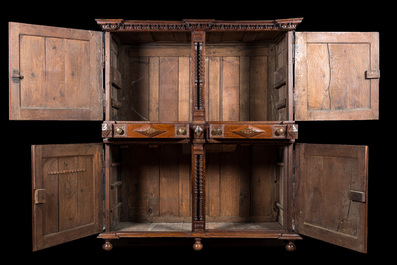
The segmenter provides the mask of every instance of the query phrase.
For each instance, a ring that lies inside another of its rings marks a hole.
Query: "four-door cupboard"
[[[304,235],[361,252],[367,252],[367,209],[368,147],[360,146],[294,143],[298,136],[298,126],[295,121],[348,120],[365,120],[378,119],[379,67],[379,35],[375,32],[300,32],[294,31],[302,18],[256,21],[228,21],[189,19],[178,21],[146,21],[115,19],[97,19],[101,32],[9,22],[9,119],[14,120],[67,120],[102,121],[102,143],[32,146],[32,182],[33,250],[38,250],[97,233],[104,241],[103,249],[111,250],[113,241],[122,238],[191,238],[195,250],[202,249],[202,238],[253,238],[285,240],[287,250],[295,250],[294,242]]]

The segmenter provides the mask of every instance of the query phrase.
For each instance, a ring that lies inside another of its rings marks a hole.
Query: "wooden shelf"
[[[163,222],[159,223],[155,223],[147,222],[149,223],[127,222],[121,222],[112,230],[117,231],[121,231],[125,232],[129,231],[138,232],[140,231],[145,232],[169,232],[176,231],[187,232],[191,231],[192,225],[190,222],[175,222],[169,223]],[[212,231],[242,231],[247,230],[270,231],[280,231],[284,228],[277,222],[262,222],[258,223],[254,222],[242,222],[238,223],[226,222],[209,222],[206,226],[207,230]]]

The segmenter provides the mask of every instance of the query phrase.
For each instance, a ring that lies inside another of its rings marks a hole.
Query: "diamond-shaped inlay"
[[[256,136],[265,132],[264,130],[257,128],[253,126],[249,125],[250,126],[241,129],[241,127],[235,130],[231,131],[233,133],[244,137],[249,138]]]
[[[151,137],[150,138],[161,134],[167,131],[161,131],[155,128],[148,126],[150,127],[141,127],[135,130],[134,131],[147,137]]]

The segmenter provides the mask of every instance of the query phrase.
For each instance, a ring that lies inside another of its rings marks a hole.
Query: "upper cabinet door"
[[[9,119],[14,120],[103,120],[102,98],[103,94],[102,78],[103,74],[102,65],[102,32],[62,28],[17,23],[9,22]]]
[[[103,176],[101,155],[102,151],[102,144],[92,144],[43,145],[32,146],[32,181],[33,247],[34,251],[42,249],[101,232],[103,227]]]
[[[367,188],[368,148],[364,146],[309,144],[296,144],[296,159],[295,202],[294,211],[295,229],[298,233],[360,252],[367,252],[367,209],[368,197]]]
[[[295,120],[365,120],[378,119],[379,107],[379,34],[375,32],[296,32],[295,61]]]

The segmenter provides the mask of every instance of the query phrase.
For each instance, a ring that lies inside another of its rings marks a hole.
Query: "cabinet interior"
[[[288,32],[247,32],[210,32],[206,33],[204,73],[206,121],[263,121],[292,120],[288,111],[289,106],[288,77]],[[111,107],[109,116],[111,120],[128,121],[192,121],[192,88],[193,84],[192,75],[192,48],[190,32],[116,32],[109,36]]]
[[[192,209],[191,148],[189,144],[130,144],[126,145],[111,145],[111,157],[110,192],[110,213],[111,231],[192,231]],[[284,214],[283,210],[286,169],[286,147],[273,145],[229,144],[208,144],[206,148],[205,206],[206,212],[206,230],[234,230],[281,229],[283,225]]]

